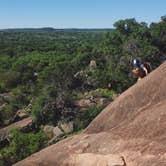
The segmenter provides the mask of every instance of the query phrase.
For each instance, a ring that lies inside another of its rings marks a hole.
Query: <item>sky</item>
[[[160,17],[166,14],[166,0],[0,0],[0,29],[11,28],[38,28],[43,27],[66,28],[113,28],[113,24],[117,21],[121,19],[131,18],[135,18],[139,22],[143,21],[148,23],[160,21]]]

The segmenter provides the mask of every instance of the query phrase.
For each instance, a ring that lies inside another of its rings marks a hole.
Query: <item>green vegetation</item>
[[[35,152],[36,152],[45,146],[46,138],[46,137],[42,132],[34,133],[22,133],[18,130],[14,129],[11,133],[11,141],[9,147],[5,148],[4,147],[1,151],[0,149],[0,161],[1,161],[0,165],[11,165],[11,164],[16,162],[26,157]]]
[[[75,131],[78,131],[87,127],[94,118],[102,111],[104,107],[101,105],[97,105],[99,106],[93,105],[95,106],[89,106],[86,111],[84,111],[77,115],[79,116],[76,118],[75,117],[75,122],[76,126]]]
[[[0,127],[10,124],[11,120],[19,109],[23,109],[28,110],[28,113],[33,117],[35,125],[35,131],[28,133],[22,133],[18,131],[13,132],[10,145],[1,150],[1,156],[0,165],[13,163],[24,158],[45,146],[44,137],[39,131],[42,125],[48,124],[56,126],[59,121],[74,121],[75,128],[74,132],[85,128],[96,116],[104,107],[99,105],[88,106],[83,112],[73,104],[76,100],[102,97],[107,98],[112,100],[115,96],[130,87],[136,80],[131,73],[132,68],[131,63],[134,57],[151,63],[153,69],[159,66],[166,58],[166,20],[164,15],[159,23],[153,23],[149,26],[143,22],[139,23],[134,19],[120,20],[114,24],[115,29],[111,30],[57,30],[48,28],[44,29],[1,30],[0,33]],[[89,66],[91,60],[95,61],[96,67]]]

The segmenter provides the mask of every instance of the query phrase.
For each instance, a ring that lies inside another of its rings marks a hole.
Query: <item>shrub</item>
[[[2,88],[6,88],[9,89],[17,86],[20,81],[20,73],[18,72],[13,71],[10,71],[6,72],[1,72],[0,74],[1,86],[4,85],[6,86],[4,87]]]
[[[48,123],[56,125],[58,121],[64,118],[67,119],[71,118],[72,111],[71,110],[72,105],[67,92],[63,94],[63,92],[59,92],[57,96],[51,96],[52,92],[50,95],[49,93],[44,95],[44,94],[41,95],[37,97],[35,103],[33,104],[32,111],[33,116],[35,121],[37,125],[44,124]]]
[[[45,117],[43,113],[44,102],[46,99],[47,98],[43,95],[39,95],[41,96],[37,97],[32,107],[32,114],[33,118],[37,125],[38,124],[43,124],[44,122]]]
[[[8,123],[11,123],[9,121],[15,114],[18,109],[17,106],[10,104],[8,104],[4,106],[1,111],[4,123],[6,124],[4,125],[8,125]]]
[[[88,110],[85,110],[79,114],[79,115],[75,120],[75,129],[76,131],[86,128],[95,117],[103,110],[104,106],[100,105],[100,106],[93,105],[95,106],[90,106],[86,109]]]
[[[113,90],[111,90],[99,88],[99,89],[94,90],[89,92],[89,93],[84,96],[81,97],[90,98],[91,96],[96,97],[105,97],[110,99],[114,99],[113,98],[116,94],[117,93]]]
[[[10,165],[20,160],[21,160],[26,157],[35,152],[36,152],[45,146],[46,139],[45,135],[41,132],[35,133],[21,133],[19,130],[15,129],[11,132],[11,142],[9,146],[10,147],[5,148],[0,151],[0,158],[2,162],[4,162],[5,165]]]
[[[4,93],[6,91],[5,86],[5,84],[1,82],[0,83],[0,93]]]
[[[10,104],[17,106],[19,109],[24,107],[25,106],[29,103],[29,99],[28,97],[29,93],[28,95],[27,92],[22,88],[24,87],[20,86],[12,90],[12,94],[13,94],[10,98],[9,100]]]

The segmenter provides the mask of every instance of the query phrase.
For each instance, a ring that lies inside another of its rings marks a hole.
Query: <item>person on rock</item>
[[[140,80],[144,77],[148,75],[148,74],[151,70],[151,66],[150,63],[147,62],[141,63],[142,62],[138,59],[134,59],[132,63],[133,64],[133,68],[134,68],[132,71],[132,72],[138,79],[139,80]]]

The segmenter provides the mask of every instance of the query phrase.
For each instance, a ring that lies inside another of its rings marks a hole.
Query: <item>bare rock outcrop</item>
[[[126,164],[122,156],[114,155],[110,154],[106,155],[98,154],[88,153],[84,153],[82,154],[78,154],[72,155],[69,159],[69,161],[66,161],[65,160],[63,164],[65,164],[65,162],[66,162],[66,165],[68,164],[69,165],[76,166],[80,165],[78,166],[126,166]]]
[[[1,129],[0,130],[0,143],[6,140],[8,140],[10,132],[13,128],[19,128],[21,130],[29,130],[30,127],[31,129],[33,122],[32,117],[27,117],[29,118],[26,118],[20,121],[14,123],[8,126]]]
[[[117,98],[100,113],[85,130],[83,133],[66,139],[48,147],[15,164],[17,166],[69,166],[80,166],[84,165],[89,166],[97,165],[104,166],[122,166],[120,165],[129,166],[166,166],[166,91],[166,62],[159,67],[159,68],[152,72],[146,77],[127,90]]]

